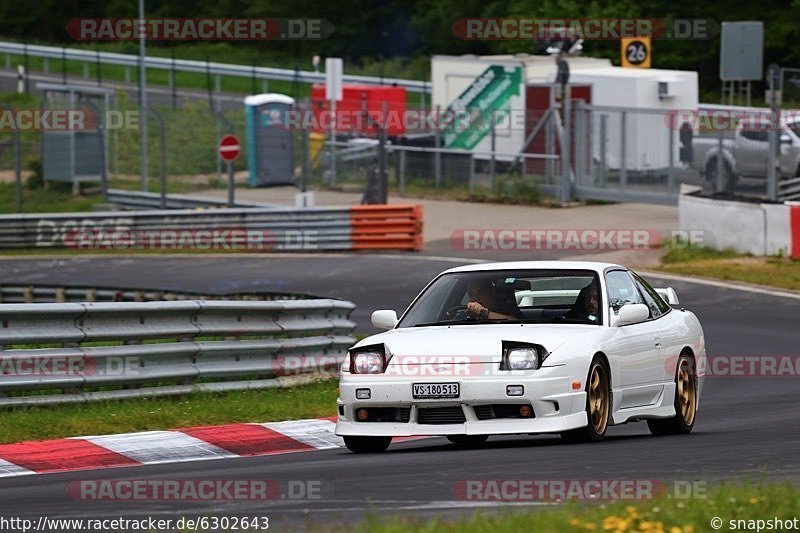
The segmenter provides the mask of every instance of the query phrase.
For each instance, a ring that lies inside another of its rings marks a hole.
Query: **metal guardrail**
[[[212,62],[147,56],[144,61],[146,68],[163,70],[238,77],[307,83],[325,83],[325,74],[317,72]],[[93,64],[98,63],[128,67],[139,67],[139,59],[137,55],[94,51],[72,48],[55,47],[8,42],[0,42],[0,53],[6,53],[53,59],[62,59],[87,62]],[[397,85],[411,92],[422,93],[429,93],[429,84],[421,81],[393,78],[383,78],[353,75],[343,75],[344,82],[371,85]]]
[[[785,201],[800,200],[800,177],[791,179],[778,181],[778,199],[781,201]]]
[[[85,213],[54,213],[0,215],[0,248],[69,248],[85,250],[108,249],[116,250],[139,249],[182,250],[306,251],[375,249],[384,250],[419,250],[422,246],[422,211],[420,206],[384,205],[380,206],[354,206],[292,209],[288,208],[222,208],[210,210],[183,209],[179,210],[136,211]]]
[[[287,300],[301,300],[313,299],[317,297],[306,294],[296,294],[257,292],[214,294],[152,289],[87,287],[77,286],[51,285],[7,285],[0,285],[0,303],[57,303],[80,302],[135,302],[158,301],[193,300],[233,300],[256,301]]]
[[[109,189],[107,193],[107,202],[130,208],[161,209],[161,199],[160,194],[156,193],[115,189]],[[168,194],[165,198],[166,209],[207,208],[217,208],[228,207],[227,201],[179,194]],[[237,202],[236,207],[280,208],[276,206],[270,204]]]
[[[57,304],[0,304],[0,407],[8,407],[180,394],[196,390],[234,390],[276,387],[285,376],[312,374],[337,369],[354,340],[351,333],[356,325],[348,318],[355,306],[350,302],[327,299],[258,302],[192,300],[165,302],[65,303]]]

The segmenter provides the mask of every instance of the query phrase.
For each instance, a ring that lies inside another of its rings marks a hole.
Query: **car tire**
[[[647,419],[649,431],[654,435],[666,435],[687,434],[692,431],[696,418],[696,413],[698,394],[697,379],[693,357],[683,354],[679,358],[676,370],[675,381],[676,385],[674,403],[676,416],[665,419]]]
[[[488,435],[451,435],[446,437],[447,439],[457,447],[466,449],[471,448],[478,448],[483,446],[488,441]]]
[[[595,356],[590,366],[586,381],[586,412],[588,422],[587,426],[561,433],[562,439],[571,443],[594,442],[602,441],[605,437],[611,415],[611,407],[612,401],[610,375],[610,370],[605,360],[599,356]]]
[[[385,451],[391,443],[392,437],[355,436],[344,436],[343,438],[346,446],[352,453],[380,453]]]
[[[728,161],[724,160],[722,170],[724,174],[723,177],[723,185],[725,190],[728,190],[735,186],[736,180],[736,176],[734,176],[733,171]],[[715,185],[717,169],[717,158],[715,157],[707,162],[705,175],[706,179],[711,185]]]

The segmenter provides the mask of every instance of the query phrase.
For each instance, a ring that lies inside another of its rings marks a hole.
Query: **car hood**
[[[466,357],[477,362],[499,362],[501,358],[501,341],[514,341],[541,344],[548,352],[552,352],[564,342],[577,336],[597,331],[601,326],[574,324],[483,324],[476,325],[436,326],[404,328],[395,329],[363,339],[356,347],[383,343],[388,353],[392,355],[392,365],[397,363],[414,364],[415,359],[425,363],[427,357]]]

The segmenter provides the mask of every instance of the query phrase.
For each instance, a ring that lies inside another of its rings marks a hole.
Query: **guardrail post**
[[[15,180],[15,206],[18,213],[22,211],[23,195],[21,172],[21,136],[19,128],[14,128],[12,133],[13,137],[14,170]],[[13,113],[13,107],[9,104],[3,103],[2,106],[11,113]]]

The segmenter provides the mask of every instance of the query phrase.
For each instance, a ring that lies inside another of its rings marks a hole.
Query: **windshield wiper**
[[[479,324],[492,323],[498,323],[507,322],[507,320],[501,319],[487,319],[471,318],[469,319],[451,320],[417,324],[416,324],[411,327],[426,327],[431,326],[454,325]]]

